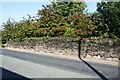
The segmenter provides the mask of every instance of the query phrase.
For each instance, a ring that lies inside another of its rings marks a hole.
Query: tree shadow
[[[2,79],[0,80],[32,80],[30,79],[29,79],[25,77],[15,73],[11,71],[7,70],[3,68],[0,68],[2,71]]]
[[[79,46],[78,47],[78,56],[80,60],[81,60],[90,68],[102,79],[104,80],[108,80],[105,76],[93,67],[88,63],[81,58],[81,46],[82,40],[81,38],[78,42]]]

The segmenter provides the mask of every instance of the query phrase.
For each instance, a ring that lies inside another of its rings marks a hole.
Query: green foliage
[[[98,28],[97,29],[99,30],[99,34],[102,35],[106,34],[107,32],[108,36],[105,37],[112,38],[118,38],[116,37],[120,38],[120,1],[118,2],[102,2],[97,4],[97,9],[98,13],[95,14],[95,18],[97,19],[94,19],[94,20],[96,24],[97,26],[98,24]]]
[[[28,20],[27,18],[26,20],[25,18],[19,22],[15,22],[13,19],[9,19],[6,23],[3,23],[4,30],[2,32],[2,43],[5,43],[9,41],[15,41],[13,42],[19,41],[23,41],[28,39],[32,37],[54,37],[79,38],[77,37],[82,38],[86,37],[89,38],[89,37],[97,39],[100,38],[104,38],[112,36],[112,38],[116,38],[120,37],[120,15],[119,16],[120,10],[120,5],[119,7],[120,2],[116,3],[109,2],[105,3],[106,2],[98,3],[97,6],[97,10],[98,12],[93,13],[95,14],[86,14],[84,11],[86,7],[86,4],[83,2],[61,2],[57,1],[59,2],[53,2],[49,5],[45,6],[43,4],[43,8],[42,10],[38,10],[37,17],[35,17],[32,19],[33,18],[29,16]]]
[[[57,14],[65,17],[69,17],[73,15],[75,13],[79,12],[83,13],[83,12],[87,6],[86,5],[84,2],[68,2],[62,1],[64,2],[58,2],[54,3],[54,1],[50,6],[50,10],[53,10],[51,11],[55,13],[53,14]]]
[[[70,37],[74,38],[79,36],[88,35],[89,31],[84,32],[88,29],[86,28],[91,28],[87,26],[89,26],[94,27],[90,25],[93,24],[89,21],[91,20],[87,18],[86,14],[83,13],[86,7],[86,4],[83,2],[61,2],[57,1],[59,2],[53,2],[49,5],[45,6],[43,4],[43,8],[42,10],[38,10],[38,14],[37,14],[39,18],[35,18],[33,21],[29,16],[29,19],[25,19],[20,21],[20,22],[15,23],[14,21],[12,22],[10,18],[6,23],[3,24],[4,28],[3,35],[3,41],[4,43],[8,41],[22,41],[26,39],[24,38],[35,37],[42,37],[47,36],[52,37],[61,36]]]
[[[74,28],[68,28],[64,35],[64,36],[69,37],[75,37]]]

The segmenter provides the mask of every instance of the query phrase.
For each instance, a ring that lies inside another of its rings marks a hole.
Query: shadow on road
[[[78,55],[79,59],[83,61],[86,65],[92,69],[100,78],[104,80],[108,80],[105,76],[93,67],[88,63],[81,58],[81,38],[78,43],[79,43],[78,50]]]
[[[108,80],[105,76],[93,67],[88,63],[82,59],[80,58],[83,62],[95,72],[100,78],[104,80]]]
[[[11,71],[7,70],[3,68],[0,68],[2,71],[2,79],[0,80],[31,80],[25,77],[15,73]]]

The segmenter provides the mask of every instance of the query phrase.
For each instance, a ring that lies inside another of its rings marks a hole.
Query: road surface
[[[105,64],[101,64],[89,62],[87,62],[83,60],[75,60],[60,58],[53,57],[51,56],[39,55],[35,54],[31,54],[24,52],[11,51],[11,50],[2,49],[2,52],[0,54],[0,58],[2,61],[0,67],[4,69],[4,71],[6,70],[21,76],[23,76],[27,78],[100,78],[104,79],[111,78],[120,78],[119,73],[118,66],[109,65]]]

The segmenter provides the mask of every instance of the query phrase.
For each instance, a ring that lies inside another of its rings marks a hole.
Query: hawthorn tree
[[[53,2],[49,5],[44,6],[43,4],[43,8],[42,10],[38,10],[37,17],[33,17],[35,18],[33,19],[32,20],[30,15],[28,19],[25,19],[25,18],[19,22],[16,23],[12,22],[9,19],[7,23],[4,23],[4,38],[9,39],[11,39],[15,41],[17,40],[20,41],[25,39],[23,38],[35,37],[39,37],[48,36],[53,37],[58,36],[56,37],[62,36],[75,38],[79,37],[83,37],[82,38],[86,36],[89,37],[93,34],[94,28],[96,27],[92,21],[92,17],[91,15],[87,15],[84,11],[86,7],[86,4],[83,2]]]
[[[40,27],[45,27],[50,28],[50,33],[52,33],[55,37],[55,35],[57,36],[60,34],[56,35],[56,34],[60,32],[61,33],[63,33],[60,35],[63,35],[67,37],[77,37],[79,36],[91,34],[92,29],[94,29],[94,28],[93,24],[94,25],[90,19],[88,18],[87,14],[84,13],[85,7],[86,9],[86,4],[83,2],[61,2],[57,1],[59,2],[52,2],[50,5],[44,6],[43,5],[44,9],[38,11],[39,18],[40,16],[38,23],[39,21],[40,25],[39,23]],[[60,30],[59,32],[57,31]],[[54,31],[53,29],[54,27]],[[63,30],[64,29],[66,30]]]

